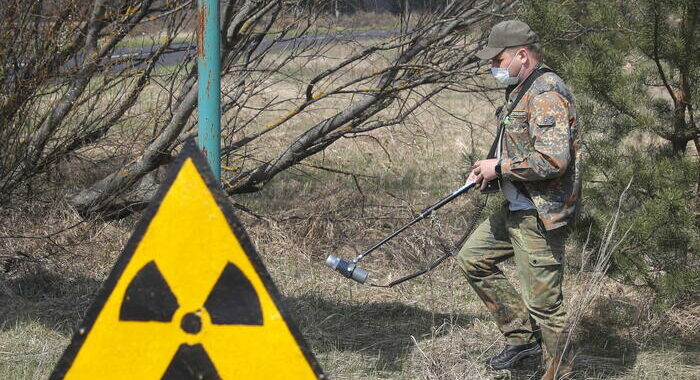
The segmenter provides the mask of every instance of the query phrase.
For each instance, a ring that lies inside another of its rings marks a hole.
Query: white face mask
[[[509,69],[514,61],[517,54],[515,54],[512,59],[507,68],[496,68],[492,67],[490,70],[494,78],[499,82],[506,85],[514,85],[518,84],[520,80],[518,76],[522,67],[522,65],[519,71],[517,76],[511,77],[509,73]]]

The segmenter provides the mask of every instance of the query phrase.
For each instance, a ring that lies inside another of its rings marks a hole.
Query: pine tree
[[[617,198],[632,177],[633,186],[623,207],[625,217],[622,231],[631,230],[615,255],[610,275],[630,283],[646,285],[655,290],[661,302],[677,302],[698,293],[700,284],[700,166],[697,153],[700,149],[700,121],[696,111],[700,105],[700,3],[695,0],[645,0],[623,1],[598,0],[582,2],[559,0],[529,0],[522,5],[519,16],[541,35],[544,43],[545,61],[563,76],[572,87],[576,96],[587,155],[584,185],[584,212],[579,231],[585,236],[590,226],[595,239],[617,207]]]

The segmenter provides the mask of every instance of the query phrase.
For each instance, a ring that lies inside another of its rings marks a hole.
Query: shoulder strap
[[[540,67],[533,72],[525,81],[521,89],[509,108],[508,109],[507,118],[520,101],[524,95],[530,88],[536,79],[542,75],[549,72],[553,72],[552,70],[546,67]]]
[[[553,72],[552,70],[546,67],[540,67],[533,72],[523,83],[521,89],[514,100],[508,108],[506,116],[503,118],[499,124],[495,140],[494,140],[487,156],[487,158],[495,158],[496,151],[499,137],[503,131],[504,127],[503,121],[507,119],[524,95],[530,88],[536,79],[542,75],[549,72]]]

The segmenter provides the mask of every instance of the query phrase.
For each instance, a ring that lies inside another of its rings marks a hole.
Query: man
[[[524,358],[544,353],[546,369],[543,379],[555,379],[570,371],[568,335],[568,330],[561,289],[565,243],[579,203],[581,185],[576,112],[573,97],[559,76],[542,64],[538,37],[525,23],[511,20],[499,23],[492,28],[487,46],[477,53],[478,58],[491,61],[491,71],[496,80],[506,85],[506,104],[499,113],[500,126],[489,157],[474,164],[468,182],[478,182],[483,192],[487,187],[500,189],[508,201],[476,229],[459,252],[458,261],[467,279],[494,317],[506,340],[506,345],[501,353],[487,360],[487,366],[494,369],[511,368]],[[496,265],[513,256],[522,290],[520,295]]]

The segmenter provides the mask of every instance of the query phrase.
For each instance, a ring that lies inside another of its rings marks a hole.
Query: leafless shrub
[[[581,270],[573,277],[573,282],[580,285],[568,304],[574,306],[569,308],[569,324],[570,330],[566,340],[564,351],[571,346],[573,337],[585,316],[589,314],[591,307],[601,294],[606,280],[612,254],[625,239],[631,227],[618,238],[618,221],[620,217],[620,210],[633,179],[630,179],[627,186],[620,195],[616,212],[606,226],[602,235],[603,239],[598,243],[597,247],[590,248],[590,235],[581,250]],[[561,365],[561,357],[557,366]]]
[[[53,175],[57,164],[68,159],[93,164],[94,178],[68,198],[82,216],[98,213],[121,217],[148,202],[157,182],[154,171],[165,164],[185,138],[196,134],[197,73],[192,64],[194,53],[190,45],[175,42],[193,22],[192,1],[129,0],[84,2],[77,0],[46,0],[32,3],[16,1],[3,8],[2,51],[2,102],[0,106],[0,139],[3,145],[0,155],[0,191],[5,202],[15,195],[30,195],[46,188],[44,178]],[[478,66],[474,54],[483,38],[477,27],[510,6],[510,1],[475,0],[449,3],[432,13],[422,13],[410,23],[400,24],[393,37],[363,46],[354,38],[310,35],[319,16],[313,2],[243,0],[222,2],[222,63],[224,124],[222,158],[227,170],[223,178],[228,194],[258,191],[279,173],[301,164],[305,159],[322,151],[339,139],[360,137],[376,129],[401,124],[445,88],[467,92],[483,89],[474,79]],[[155,20],[163,24],[161,40],[152,50],[124,50],[120,46],[135,28]],[[327,55],[331,46],[344,42],[357,51],[320,74],[301,70],[319,59],[336,59]],[[178,51],[186,53],[180,64],[169,68],[159,67],[159,60]],[[371,60],[381,63],[379,67],[349,79],[343,75]],[[292,80],[299,84],[287,93],[279,93],[275,84]],[[279,140],[276,152],[259,148],[271,140]],[[329,108],[334,111],[319,118]]]
[[[176,11],[187,4],[167,3],[152,0],[140,1],[131,0],[86,2],[73,0],[33,1],[18,1],[6,2],[2,9],[3,26],[0,32],[0,99],[0,139],[3,143],[0,158],[0,193],[5,202],[22,185],[38,175],[48,172],[56,163],[72,153],[101,139],[116,125],[126,123],[132,118],[142,116],[126,111],[139,109],[135,106],[155,67],[157,59],[168,50],[184,19],[183,14]],[[118,45],[136,26],[160,18],[164,19],[164,31],[162,45],[137,57],[116,55]]]

